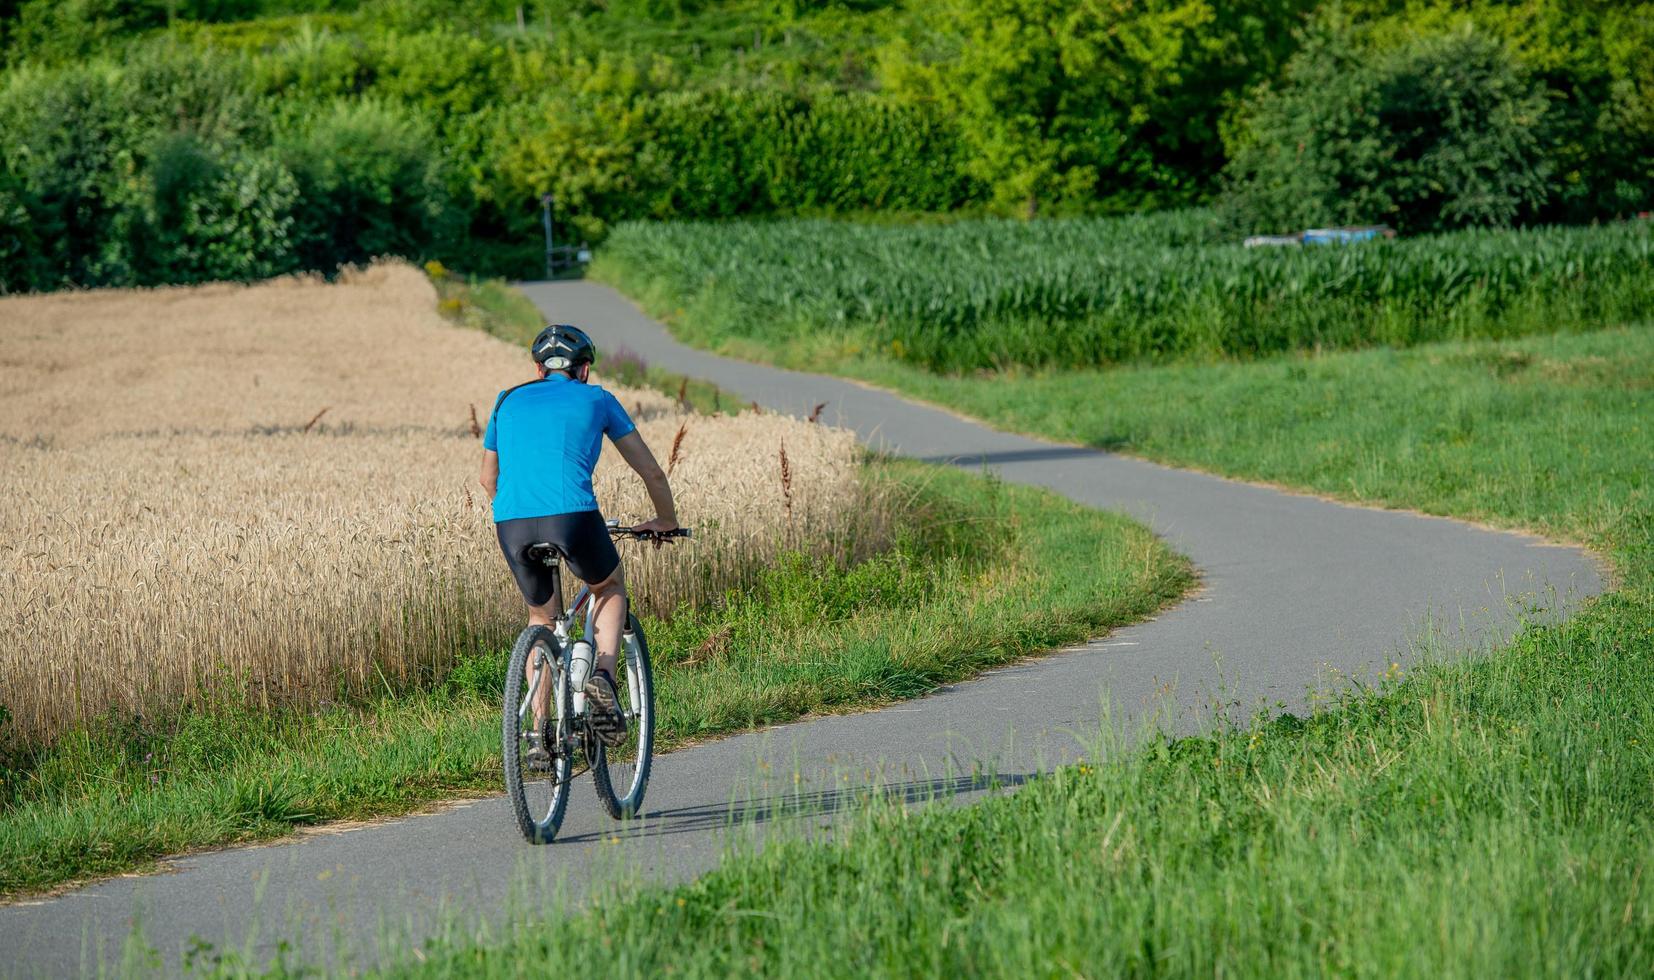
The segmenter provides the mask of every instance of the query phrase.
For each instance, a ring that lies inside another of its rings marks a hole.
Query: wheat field
[[[526,352],[440,319],[428,280],[406,264],[380,264],[332,283],[295,277],[256,285],[65,293],[0,300],[0,696],[0,743],[41,744],[81,725],[169,716],[206,700],[308,706],[429,681],[463,652],[499,647],[521,626],[521,602],[498,554],[486,503],[477,488],[478,431],[497,391],[531,375]],[[697,528],[695,541],[666,550],[627,549],[628,575],[640,604],[656,615],[738,586],[783,548],[842,553],[877,546],[883,521],[858,478],[859,448],[848,432],[770,415],[690,416],[654,392],[613,388],[672,477],[684,522]],[[645,490],[610,450],[594,482],[605,513],[626,519],[649,517]]]

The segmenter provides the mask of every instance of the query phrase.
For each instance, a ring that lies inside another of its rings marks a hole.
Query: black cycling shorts
[[[496,526],[500,546],[512,573],[526,601],[533,606],[545,605],[552,597],[553,585],[550,569],[539,563],[530,563],[525,550],[534,543],[549,542],[561,551],[571,572],[588,584],[600,582],[608,578],[619,565],[619,556],[600,511],[592,510],[545,517],[516,519],[499,522]]]

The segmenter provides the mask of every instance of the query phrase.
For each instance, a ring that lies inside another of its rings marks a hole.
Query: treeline
[[[1388,222],[1405,231],[1588,221],[1649,208],[1654,164],[1654,3],[1610,7],[1587,0],[1452,3],[1166,0],[1103,7],[1050,0],[945,0],[909,7],[875,0],[570,0],[525,4],[382,0],[345,4],[290,0],[0,1],[8,67],[0,87],[0,290],[253,278],[295,269],[330,269],[380,253],[437,259],[469,271],[528,277],[539,268],[538,197],[551,191],[560,223],[593,241],[619,220],[948,213],[1083,214],[1216,203],[1227,235],[1353,221]]]
[[[326,270],[385,254],[437,259],[471,272],[533,277],[540,267],[539,191],[551,189],[566,233],[598,238],[613,218],[946,210],[972,200],[974,190],[958,163],[958,138],[933,116],[860,93],[790,94],[744,89],[633,94],[583,91],[545,104],[482,106],[463,114],[422,107],[387,80],[370,95],[291,103],[259,97],[247,61],[226,61],[209,70],[173,49],[152,49],[117,69],[105,65],[14,75],[0,95],[0,130],[30,135],[11,143],[0,171],[0,290],[254,278],[301,269]]]

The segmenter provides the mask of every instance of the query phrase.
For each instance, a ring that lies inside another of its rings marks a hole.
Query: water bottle
[[[571,685],[574,691],[578,692],[582,690],[593,669],[594,652],[592,644],[582,637],[574,642],[571,649]]]

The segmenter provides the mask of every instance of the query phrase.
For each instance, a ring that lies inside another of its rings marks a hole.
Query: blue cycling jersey
[[[603,435],[616,440],[636,430],[633,422],[614,396],[599,386],[576,382],[558,372],[503,392],[498,397],[483,440],[484,448],[499,453],[500,473],[492,510],[495,521],[554,516],[598,509],[592,486],[592,475],[600,455]]]

